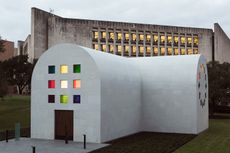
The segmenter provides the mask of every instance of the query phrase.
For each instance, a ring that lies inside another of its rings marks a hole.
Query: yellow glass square
[[[66,65],[61,65],[60,68],[60,73],[63,74],[68,73],[68,66]]]

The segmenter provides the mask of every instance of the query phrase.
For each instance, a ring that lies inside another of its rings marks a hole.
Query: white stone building
[[[150,57],[128,58],[101,52],[71,44],[61,44],[50,48],[40,57],[34,69],[32,79],[31,114],[31,137],[45,139],[65,139],[65,137],[74,141],[83,141],[83,134],[86,134],[88,142],[104,142],[141,131],[167,132],[170,133],[188,133],[197,134],[208,128],[208,79],[205,57],[201,55],[167,56],[161,57]]]

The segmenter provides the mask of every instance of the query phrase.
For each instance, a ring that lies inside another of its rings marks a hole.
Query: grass
[[[229,153],[230,151],[230,119],[210,119],[209,125],[209,129],[206,131],[197,136],[196,138],[191,141],[174,152],[175,153]]]
[[[4,100],[1,100],[0,98],[0,131],[3,131],[7,129],[10,130],[10,129],[14,129],[15,125],[15,123],[20,122],[22,128],[26,127],[30,127],[30,97],[28,96],[7,96],[9,97],[5,97]]]
[[[110,146],[99,149],[92,152],[90,153],[170,153],[172,152],[195,137],[195,135],[179,134],[170,134],[162,133],[146,132],[142,132],[129,136],[114,140],[107,143],[111,144]]]
[[[230,115],[222,114],[218,114],[213,117],[215,118],[209,120],[209,129],[203,132],[194,138],[194,135],[167,134],[159,133],[140,133],[130,136],[129,136],[109,142],[110,146],[91,152],[94,153],[173,153],[230,153]]]

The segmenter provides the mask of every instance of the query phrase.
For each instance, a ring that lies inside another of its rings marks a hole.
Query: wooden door
[[[69,110],[55,110],[55,139],[59,139],[66,140],[64,139],[73,140],[73,111]]]

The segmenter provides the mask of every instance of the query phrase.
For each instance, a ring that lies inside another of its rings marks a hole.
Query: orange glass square
[[[73,80],[73,88],[77,89],[80,88],[81,88],[81,80]]]

